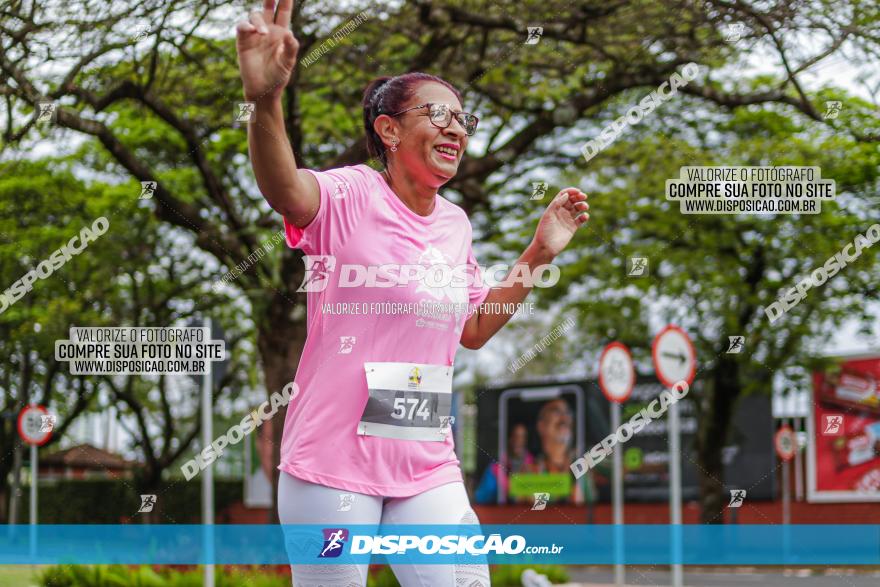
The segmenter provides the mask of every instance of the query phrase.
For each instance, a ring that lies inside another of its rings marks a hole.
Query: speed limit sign
[[[28,405],[19,413],[17,424],[19,435],[26,444],[41,446],[48,442],[51,437],[54,424],[55,417],[49,414],[45,407],[38,405]]]
[[[796,450],[796,437],[794,432],[789,425],[784,425],[779,428],[774,437],[774,443],[777,454],[781,460],[788,461],[794,458]]]
[[[599,369],[599,382],[600,388],[610,402],[623,403],[630,397],[635,381],[635,372],[632,358],[629,349],[620,342],[614,342],[607,345],[600,356]]]

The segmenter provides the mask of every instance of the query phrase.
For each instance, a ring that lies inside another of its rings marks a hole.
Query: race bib
[[[453,366],[389,362],[368,362],[364,364],[369,393],[369,397],[357,429],[358,434],[408,440],[445,441],[450,430]]]

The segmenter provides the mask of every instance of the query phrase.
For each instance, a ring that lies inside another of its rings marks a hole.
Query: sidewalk
[[[781,587],[875,587],[880,584],[880,567],[820,567],[798,568],[763,567],[684,567],[684,585],[688,587],[738,587],[742,586]],[[606,567],[589,567],[567,566],[570,581],[564,587],[614,587],[613,569]],[[672,585],[669,567],[626,567],[626,587],[667,586]]]

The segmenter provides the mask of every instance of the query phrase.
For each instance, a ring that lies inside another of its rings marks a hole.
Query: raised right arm
[[[247,20],[240,21],[236,27],[238,56],[245,100],[256,104],[248,128],[248,140],[250,159],[259,189],[270,206],[297,227],[303,227],[310,223],[318,211],[320,200],[319,185],[309,172],[297,168],[292,149],[286,133],[281,102],[281,96],[295,66],[299,45],[289,27],[294,0],[280,0],[277,15],[273,13],[275,0],[264,0],[263,10],[252,10]]]

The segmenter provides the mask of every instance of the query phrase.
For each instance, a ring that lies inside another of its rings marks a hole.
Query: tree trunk
[[[739,367],[736,361],[723,354],[711,374],[711,380],[704,387],[704,395],[701,399],[702,404],[701,417],[703,424],[700,428],[697,438],[697,447],[700,472],[701,520],[703,524],[724,524],[724,511],[728,502],[724,492],[724,474],[722,456],[722,449],[727,441],[730,430],[733,409],[740,391],[738,375]]]
[[[12,469],[12,460],[7,459],[0,459],[0,524],[8,523],[9,508],[12,497],[11,485],[8,480]],[[0,418],[0,449],[5,455],[10,453],[6,449],[14,446],[18,440],[18,436],[14,420],[4,421]]]
[[[21,473],[23,466],[23,461],[24,443],[16,438],[13,455],[13,460],[12,473],[13,477],[10,498],[10,513],[9,524],[18,524],[22,523],[20,518],[21,516],[20,508],[21,502]]]
[[[274,296],[264,315],[264,320],[258,327],[257,340],[268,397],[293,381],[306,337],[306,326],[303,321],[294,319],[290,301],[279,293]],[[283,406],[270,421],[263,424],[267,429],[262,438],[271,438],[271,455],[272,506],[269,515],[269,523],[278,524],[277,505],[277,489],[280,472],[277,467],[280,463],[280,448],[287,408]],[[290,294],[301,299],[302,295]]]

